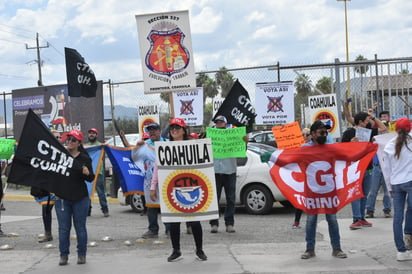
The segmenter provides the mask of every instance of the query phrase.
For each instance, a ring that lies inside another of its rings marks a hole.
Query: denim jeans
[[[371,181],[371,184],[369,194],[367,195],[366,210],[369,211],[374,212],[375,210],[375,204],[378,193],[381,186],[382,186],[384,194],[383,199],[383,207],[384,205],[383,211],[386,212],[390,212],[391,210],[391,199],[386,185],[383,176],[380,165],[374,165]]]
[[[315,250],[316,232],[318,214],[308,214],[306,224],[306,250]],[[337,221],[336,214],[325,214],[326,219],[328,223],[328,227],[331,244],[333,249],[341,249],[340,242],[339,226]]]
[[[392,185],[392,190],[394,211],[393,222],[393,227],[394,239],[396,247],[399,252],[405,252],[406,250],[404,241],[403,234],[411,234],[412,230],[412,181],[408,181],[410,182],[394,185]],[[405,218],[404,231],[402,228],[404,217],[405,203],[407,208]]]
[[[78,256],[86,256],[88,236],[86,226],[86,222],[90,201],[89,197],[86,197],[78,201],[71,201],[59,199],[56,200],[55,205],[56,213],[58,222],[59,240],[59,244],[60,256],[68,256],[70,252],[70,232],[72,224],[72,218],[77,238],[77,250]]]
[[[226,201],[226,206],[224,214],[225,225],[234,225],[235,202],[236,188],[236,173],[230,174],[215,174],[216,186],[218,203],[221,197],[222,187],[225,191]],[[211,220],[210,223],[212,225],[219,225],[219,220]]]
[[[103,213],[108,212],[108,206],[106,196],[106,189],[104,180],[104,176],[101,174],[99,174],[96,181],[96,191],[98,195],[99,199],[100,206]]]
[[[362,184],[362,190],[364,195],[365,196],[361,198],[356,200],[351,203],[353,220],[354,222],[365,218],[365,212],[366,206],[367,196],[370,190],[371,180],[372,176],[371,175],[371,170],[367,170],[365,173],[364,178]]]

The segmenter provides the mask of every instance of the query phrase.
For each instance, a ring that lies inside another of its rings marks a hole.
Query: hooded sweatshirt
[[[408,148],[404,145],[401,150],[399,158],[395,157],[395,149],[396,137],[389,141],[386,145],[384,149],[384,157],[383,172],[388,189],[390,192],[392,189],[392,185],[402,184],[407,182],[412,181],[412,143],[409,139],[408,144]],[[412,138],[411,132],[409,134]]]

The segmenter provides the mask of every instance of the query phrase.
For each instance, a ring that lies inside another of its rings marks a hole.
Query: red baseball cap
[[[81,131],[77,130],[72,130],[66,135],[68,136],[72,136],[80,142],[84,141],[83,140],[83,135]]]
[[[98,134],[98,130],[96,128],[92,128],[88,130],[88,134],[90,132],[96,132],[94,133]]]
[[[193,132],[192,134],[191,132],[189,136],[193,138],[194,139],[199,139],[199,135],[198,134]]]
[[[407,132],[409,132],[411,129],[411,122],[408,118],[404,117],[396,120],[396,131],[403,129]]]
[[[184,119],[180,118],[174,118],[170,121],[169,126],[172,125],[178,125],[184,128],[186,128],[186,125]]]

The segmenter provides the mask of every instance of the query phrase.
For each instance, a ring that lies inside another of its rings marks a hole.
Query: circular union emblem
[[[142,121],[142,125],[141,132],[143,133],[147,131],[145,131],[146,127],[147,126],[152,123],[156,123],[155,119],[152,117],[147,117]]]
[[[211,183],[206,175],[197,170],[177,170],[170,173],[166,178],[162,188],[163,200],[171,212],[177,213],[181,212],[182,213],[205,212],[210,205],[213,197]]]
[[[337,128],[336,123],[336,118],[335,113],[332,112],[327,110],[321,110],[314,115],[314,121],[318,120],[319,119],[325,124],[330,126],[331,127],[330,132],[333,133],[336,129]]]

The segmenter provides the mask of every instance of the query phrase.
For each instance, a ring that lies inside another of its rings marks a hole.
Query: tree
[[[199,87],[203,87],[203,100],[204,104],[206,100],[208,98],[214,98],[218,93],[218,86],[216,82],[216,81],[209,77],[206,73],[202,72],[201,71],[196,78],[196,86]]]
[[[221,91],[221,95],[224,99],[227,96],[235,81],[234,78],[233,74],[227,71],[227,68],[223,66],[219,70],[215,75],[216,82],[219,87],[220,87]]]
[[[330,77],[322,77],[321,80],[320,78],[316,84],[316,88],[325,94],[327,94],[331,93],[332,87],[332,81]]]
[[[122,130],[126,133],[124,134],[135,133],[138,131],[138,121],[137,117],[132,119],[124,118],[116,118],[115,121],[120,130]],[[110,122],[105,128],[105,135],[109,136],[110,135],[117,135],[118,133],[116,132],[115,134],[113,133],[113,129],[112,122]]]
[[[404,75],[409,74],[409,70],[407,69],[402,69],[400,73],[400,74]]]
[[[311,81],[307,75],[303,74],[299,74],[295,80],[294,86],[295,86],[296,91],[298,94],[299,95],[303,95],[307,96],[312,91],[311,84],[312,86]]]
[[[369,66],[364,64],[360,65],[358,65],[354,67],[355,72],[361,75],[366,74],[366,73],[369,69]],[[355,60],[355,61],[359,61],[359,62],[367,60],[368,59],[361,55],[358,55]]]

